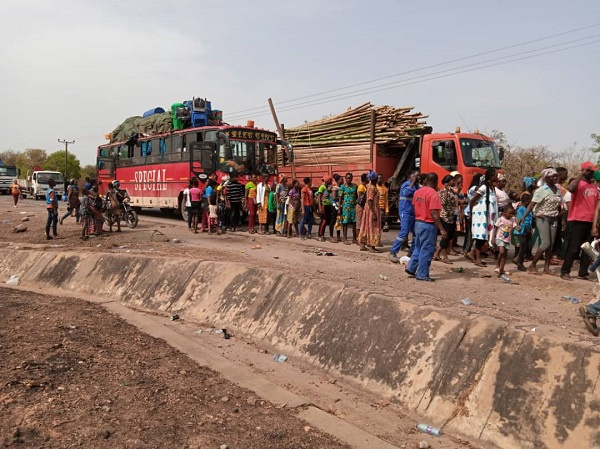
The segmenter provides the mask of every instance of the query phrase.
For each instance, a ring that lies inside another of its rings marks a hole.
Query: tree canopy
[[[65,174],[65,150],[60,150],[50,154],[42,165],[45,170],[52,170],[61,172]],[[81,176],[80,162],[73,153],[68,153],[67,162],[67,168],[66,179],[79,179]]]

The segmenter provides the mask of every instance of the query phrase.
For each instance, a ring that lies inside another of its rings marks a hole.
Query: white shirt
[[[186,188],[183,192],[183,193],[185,200],[185,206],[187,207],[191,207],[190,191],[189,188]]]

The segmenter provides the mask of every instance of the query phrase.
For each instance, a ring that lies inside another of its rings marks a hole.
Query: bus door
[[[191,171],[195,174],[201,174],[208,175],[216,171],[218,157],[215,143],[211,142],[205,142],[195,141],[189,143],[190,155],[190,161]]]

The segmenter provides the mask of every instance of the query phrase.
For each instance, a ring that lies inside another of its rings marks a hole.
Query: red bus
[[[248,126],[238,126],[221,125],[185,129],[162,134],[131,138],[127,141],[110,143],[99,146],[97,156],[98,179],[101,183],[101,193],[105,193],[109,182],[119,180],[122,189],[126,189],[131,199],[131,205],[135,208],[160,208],[162,212],[178,211],[183,218],[187,217],[182,203],[183,191],[191,177],[195,177],[204,185],[211,175],[220,183],[224,176],[234,172],[238,173],[240,182],[245,183],[254,174],[269,174],[271,178],[277,175],[277,150],[278,140],[275,132]]]

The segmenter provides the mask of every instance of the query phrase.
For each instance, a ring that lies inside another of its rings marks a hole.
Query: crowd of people
[[[495,257],[495,273],[501,277],[510,275],[507,265],[510,250],[514,249],[511,260],[517,269],[536,275],[545,274],[559,276],[565,280],[572,280],[571,271],[575,260],[580,259],[577,278],[590,280],[590,259],[581,249],[582,244],[598,236],[600,173],[592,162],[585,162],[576,176],[568,181],[568,171],[561,167],[544,169],[539,179],[532,177],[524,178],[522,192],[506,191],[506,177],[494,169],[488,169],[483,175],[475,174],[466,194],[463,194],[463,176],[455,171],[441,180],[442,188],[437,191],[438,180],[435,174],[421,175],[414,171],[401,186],[399,208],[401,228],[389,254],[390,261],[398,263],[398,251],[407,246],[409,233],[414,235],[413,243],[408,253],[411,258],[405,272],[419,280],[434,281],[429,276],[429,267],[433,259],[451,265],[450,255],[461,255],[457,250],[457,233],[463,233],[462,255],[479,267],[487,266],[484,257]],[[561,265],[559,274],[553,271],[550,265]],[[540,272],[537,264],[544,258],[544,266]],[[442,237],[437,244],[438,233]]]
[[[269,175],[263,175],[260,180],[255,175],[243,185],[236,174],[224,178],[222,184],[210,178],[204,189],[200,189],[198,179],[191,179],[183,194],[183,199],[188,215],[188,228],[193,232],[221,233],[226,230],[233,232],[241,230],[242,214],[247,213],[248,233],[272,234],[289,238],[328,240],[333,243],[358,244],[361,250],[379,252],[382,230],[387,231],[388,191],[382,176],[372,171],[362,176],[360,184],[354,183],[353,173],[347,173],[343,179],[337,174],[323,178],[319,187],[313,186],[311,178],[305,178],[302,184],[281,174],[275,183],[269,183]],[[320,217],[320,223],[314,236],[313,218],[315,213]]]
[[[410,261],[406,267],[406,273],[421,281],[433,282],[428,271],[433,260],[452,265],[451,256],[461,255],[479,267],[487,266],[486,258],[494,257],[496,274],[500,277],[511,275],[508,266],[509,259],[517,269],[536,275],[557,275],[569,281],[574,260],[579,259],[578,279],[589,279],[589,257],[579,249],[582,243],[597,235],[597,218],[598,190],[595,179],[600,179],[600,173],[592,162],[581,164],[581,172],[567,182],[569,172],[563,167],[549,167],[542,171],[540,178],[524,177],[521,191],[508,191],[505,175],[494,168],[475,175],[467,189],[463,189],[463,176],[456,171],[447,175],[440,181],[435,173],[422,174],[414,170],[400,187],[398,208],[401,228],[389,252],[390,261],[398,263],[401,249],[407,250]],[[247,213],[248,232],[306,239],[358,245],[363,251],[380,252],[382,232],[388,231],[389,193],[382,176],[370,171],[361,175],[360,182],[355,184],[353,174],[326,176],[317,187],[309,177],[301,181],[281,175],[273,183],[267,174],[259,178],[255,175],[243,185],[235,173],[219,182],[211,178],[202,190],[197,179],[192,179],[183,193],[188,214],[188,227],[193,232],[221,233],[227,230],[233,232],[241,230],[242,216]],[[316,213],[321,221],[314,236],[313,218]],[[550,265],[561,265],[560,273],[555,273]],[[459,234],[462,238],[462,249],[458,244]],[[543,258],[543,268],[537,267]],[[412,234],[412,243],[409,248],[409,238]]]
[[[107,224],[111,233],[114,225],[118,226],[115,232],[121,232],[122,204],[128,196],[126,191],[120,189],[119,181],[109,182],[107,194],[103,197],[98,193],[98,180],[86,178],[81,190],[77,179],[73,179],[67,186],[66,193],[67,210],[61,217],[59,213],[59,197],[55,190],[56,182],[51,178],[48,183],[49,187],[45,193],[47,216],[45,231],[46,239],[51,240],[59,238],[58,231],[58,224],[63,225],[64,221],[70,217],[75,217],[76,223],[81,225],[82,229],[80,238],[86,240],[91,236],[102,236],[104,224]],[[19,201],[15,198],[15,208]]]

